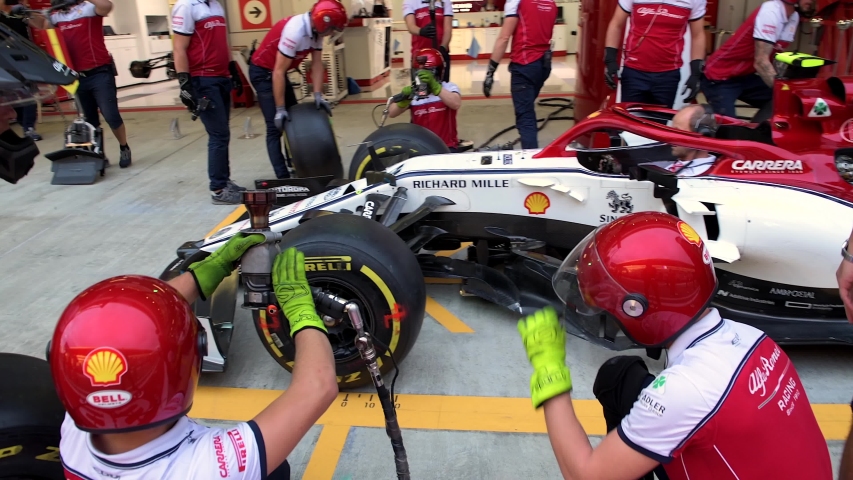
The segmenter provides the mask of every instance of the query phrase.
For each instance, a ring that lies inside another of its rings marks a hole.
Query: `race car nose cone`
[[[257,230],[267,229],[269,226],[269,214],[273,205],[276,200],[276,192],[268,190],[256,190],[252,191],[246,191],[242,192],[242,199],[244,204],[250,215],[250,221],[252,229]]]

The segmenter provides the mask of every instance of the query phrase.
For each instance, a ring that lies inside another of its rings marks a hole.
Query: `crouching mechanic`
[[[781,348],[762,332],[750,326],[724,319],[716,309],[709,307],[718,285],[709,251],[695,230],[674,216],[654,211],[627,215],[590,233],[568,256],[554,277],[554,290],[567,305],[566,317],[573,330],[591,342],[617,350],[640,347],[667,350],[667,366],[656,378],[649,373],[641,357],[614,357],[601,366],[592,389],[602,406],[609,433],[594,450],[573,409],[571,375],[565,361],[565,331],[550,306],[522,320],[518,327],[534,372],[530,383],[534,408],[543,406],[547,430],[563,476],[572,479],[638,479],[662,464],[666,475],[672,480],[803,478],[826,480],[833,478],[828,449],[793,363]]]
[[[276,121],[278,110],[278,93],[284,94],[280,99],[284,109],[284,114],[280,116],[282,120],[287,117],[287,110],[298,103],[291,83],[287,77],[287,71],[298,67],[310,52],[312,60],[311,73],[315,94],[315,102],[318,108],[330,109],[322,94],[325,77],[322,59],[322,39],[311,26],[320,24],[323,31],[330,25],[332,31],[342,31],[347,21],[347,16],[344,6],[335,0],[321,0],[313,6],[311,11],[303,14],[287,17],[281,20],[268,32],[251,58],[250,73],[251,81],[258,94],[258,101],[265,120],[267,147],[269,158],[277,178],[289,178],[290,174],[282,149],[282,125]],[[274,71],[278,71],[278,76],[274,76]]]
[[[331,105],[323,98],[323,86],[325,74],[322,59],[322,38],[340,34],[344,29],[348,21],[346,10],[342,3],[337,0],[319,0],[312,8],[310,12],[299,17],[296,24],[289,28],[285,28],[278,45],[279,52],[275,60],[272,82],[275,107],[274,123],[280,131],[284,131],[284,122],[290,120],[285,99],[286,73],[290,68],[298,67],[297,56],[301,62],[308,50],[312,52],[311,78],[313,89],[315,105],[318,110],[323,109],[332,117]]]
[[[407,110],[411,110],[411,122],[425,127],[440,137],[452,152],[457,152],[460,142],[458,137],[456,115],[461,106],[461,96],[459,88],[456,84],[449,82],[441,82],[446,66],[444,58],[438,50],[431,48],[425,48],[417,51],[413,57],[413,68],[416,72],[417,82],[427,87],[427,96],[420,96],[412,85],[407,86],[402,89],[401,93],[395,96],[396,103],[391,105],[389,109],[389,117],[394,118],[400,115]]]
[[[144,276],[118,276],[93,285],[73,299],[61,316],[47,352],[57,392],[68,413],[61,429],[60,455],[67,479],[215,479],[289,479],[288,455],[335,398],[337,391],[334,360],[324,325],[316,313],[305,274],[303,254],[291,248],[277,256],[272,271],[275,292],[297,346],[292,380],[288,390],[250,421],[227,428],[203,427],[188,418],[206,349],[206,335],[189,306],[197,297],[207,298],[231,271],[243,253],[263,236],[236,236],[206,259],[190,266],[190,271],[168,282]]]

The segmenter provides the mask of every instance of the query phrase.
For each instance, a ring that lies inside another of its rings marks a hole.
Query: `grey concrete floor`
[[[72,297],[92,283],[114,275],[130,273],[157,275],[174,256],[175,248],[186,240],[199,239],[233,209],[210,204],[206,173],[206,136],[200,122],[191,122],[183,111],[124,114],[135,159],[132,168],[123,170],[117,167],[118,145],[110,132],[106,145],[114,164],[102,179],[89,186],[50,186],[50,162],[40,156],[32,172],[17,185],[0,184],[0,311],[0,350],[41,357],[59,314]],[[430,285],[427,293],[476,331],[472,334],[453,334],[428,317],[416,345],[402,364],[397,393],[452,395],[527,397],[530,370],[515,327],[517,318],[511,313],[477,299],[459,297],[454,286]],[[414,478],[557,478],[559,474],[546,436],[476,432],[405,431]],[[264,352],[246,313],[240,309],[228,372],[203,376],[203,385],[269,389],[286,389],[290,376]],[[853,380],[848,372],[853,364],[853,349],[833,347],[785,348],[794,360],[812,403],[848,403],[853,392]],[[262,119],[257,109],[234,111],[232,118],[231,168],[233,181],[247,186],[272,174],[265,150]],[[382,429],[352,428],[334,478],[391,478],[393,465],[387,440]],[[460,136],[480,144],[496,131],[515,123],[510,100],[474,100],[464,103],[458,120]],[[332,118],[346,170],[357,144],[376,128],[368,119],[373,105],[338,105]],[[611,353],[571,337],[567,349],[577,398],[592,398],[591,387],[597,368]],[[46,139],[38,144],[43,153],[61,148],[63,124],[55,117],[37,127]],[[320,432],[317,427],[301,443],[291,457],[295,478],[300,478]],[[564,132],[570,122],[551,122],[539,135],[542,146]],[[257,138],[240,140],[247,117],[251,116]],[[183,139],[174,139],[169,130],[170,120],[179,116]],[[834,462],[839,458],[841,442],[831,442]],[[660,370],[662,362],[648,362],[652,370]],[[516,138],[513,131],[499,141]],[[541,118],[552,110],[544,108],[539,111]]]

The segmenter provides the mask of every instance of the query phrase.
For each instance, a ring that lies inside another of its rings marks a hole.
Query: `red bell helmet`
[[[592,342],[614,350],[643,347],[650,348],[664,347],[703,315],[717,289],[717,280],[709,251],[696,231],[688,224],[669,214],[654,212],[643,212],[628,215],[593,231],[569,254],[553,278],[554,290],[567,306],[566,315],[571,332]]]
[[[348,22],[348,18],[346,10],[343,4],[337,0],[319,0],[312,8],[310,12],[310,17],[313,30],[317,35],[323,36],[333,32],[342,32]]]
[[[179,418],[190,410],[200,374],[202,358],[206,353],[206,336],[187,302],[177,290],[159,279],[142,276],[119,276],[104,280],[88,288],[74,298],[61,315],[48,348],[48,359],[58,396],[79,429],[99,433],[118,433],[156,426]]]
[[[432,71],[434,77],[440,82],[443,77],[443,73],[446,66],[444,58],[438,50],[433,48],[423,48],[416,51],[413,56],[412,64],[414,69],[424,69]]]

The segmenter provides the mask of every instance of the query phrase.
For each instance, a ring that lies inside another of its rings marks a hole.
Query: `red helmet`
[[[418,50],[414,53],[412,63],[413,69],[424,69],[432,71],[434,77],[440,82],[443,77],[443,72],[446,66],[444,58],[438,50],[433,48],[423,48]]]
[[[310,12],[310,17],[313,30],[318,35],[322,36],[332,31],[339,32],[343,31],[348,21],[346,10],[343,4],[337,0],[319,0],[312,8]]]
[[[709,251],[696,231],[688,224],[671,215],[657,212],[642,212],[625,216],[590,233],[569,255],[553,278],[554,291],[567,305],[566,316],[573,333],[593,342],[615,350],[642,347],[652,348],[663,347],[703,315],[717,289],[717,281]],[[625,336],[617,336],[620,329]]]
[[[143,276],[118,276],[97,283],[76,296],[62,313],[48,348],[48,359],[58,396],[79,429],[90,432],[113,433],[130,431],[166,423],[186,414],[192,405],[203,357],[206,353],[206,337],[186,300],[172,287],[159,279]]]

